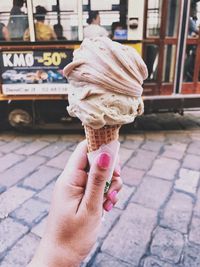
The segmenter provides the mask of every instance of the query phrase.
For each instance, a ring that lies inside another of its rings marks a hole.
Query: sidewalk
[[[173,132],[170,128],[147,130],[147,119],[139,122],[144,131],[130,134],[121,135],[121,149],[120,153],[122,169],[123,188],[119,195],[120,199],[113,211],[107,214],[102,229],[98,242],[91,253],[85,261],[82,266],[102,267],[200,267],[200,261],[200,123],[200,116],[194,117],[189,114],[176,124],[181,125],[181,129],[172,125]],[[25,267],[31,258],[38,244],[44,229],[53,187],[56,180],[77,143],[84,136],[76,135],[27,135],[16,133],[1,133],[0,138],[0,267]],[[167,124],[175,125],[173,117]],[[155,117],[154,126],[157,122],[159,117]]]

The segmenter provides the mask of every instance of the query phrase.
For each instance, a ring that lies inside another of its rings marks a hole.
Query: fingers
[[[105,200],[103,206],[104,210],[109,211],[110,211],[117,202],[118,200],[118,196],[117,196],[119,191],[121,190],[122,186],[122,179],[120,177],[114,176],[112,180],[110,188],[108,192],[105,196]]]
[[[78,170],[85,170],[86,167],[88,162],[87,155],[87,144],[86,139],[78,144],[76,148],[72,154],[65,168],[69,169]]]
[[[87,144],[85,140],[78,144],[76,148],[72,154],[68,162],[59,179],[62,183],[67,184],[83,187],[86,185],[87,181],[87,174],[85,171],[86,167],[88,163],[87,154]]]
[[[86,204],[88,207],[90,211],[97,211],[102,208],[103,199],[104,195],[104,190],[106,183],[108,179],[109,169],[111,158],[109,154],[104,152],[97,156],[97,157],[92,164],[89,173],[88,177],[88,181],[85,192],[85,198]]]

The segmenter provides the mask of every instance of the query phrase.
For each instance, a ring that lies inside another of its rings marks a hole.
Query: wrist
[[[81,262],[78,258],[78,257],[73,256],[73,253],[69,252],[67,248],[58,246],[55,244],[52,245],[50,244],[47,245],[41,241],[41,243],[34,257],[28,267],[79,267]]]

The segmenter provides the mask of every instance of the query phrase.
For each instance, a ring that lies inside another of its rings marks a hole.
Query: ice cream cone
[[[119,136],[119,130],[121,126],[122,125],[118,125],[108,126],[107,125],[102,128],[98,129],[94,129],[89,126],[84,126],[85,132],[88,148],[88,152],[92,152],[93,151],[98,150],[101,145],[110,143],[111,141],[118,140]]]

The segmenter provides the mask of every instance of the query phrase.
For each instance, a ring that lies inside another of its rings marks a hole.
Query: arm
[[[88,174],[86,170],[88,165],[87,154],[87,147],[86,142],[81,142],[71,156],[63,172],[56,182],[45,234],[42,239],[38,249],[33,259],[27,267],[78,267],[83,260],[89,253],[96,241],[101,226],[103,209],[103,206],[108,212],[117,201],[116,193],[121,189],[121,180],[119,176],[119,171],[115,171],[110,189],[105,197],[104,190],[109,171],[110,155],[106,153],[101,153],[94,161]]]

